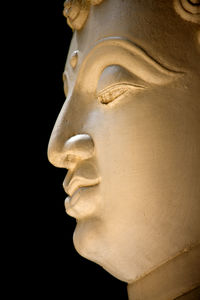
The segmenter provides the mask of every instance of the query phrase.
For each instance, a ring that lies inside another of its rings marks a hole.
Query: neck
[[[200,243],[198,245],[189,250],[187,250],[166,263],[162,265],[147,275],[140,279],[128,285],[128,290],[129,300],[153,300],[168,300],[179,298],[176,300],[196,299],[200,299],[195,295],[200,295]],[[191,298],[191,295],[195,297]]]

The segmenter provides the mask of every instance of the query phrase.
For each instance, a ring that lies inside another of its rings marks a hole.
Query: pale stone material
[[[63,185],[68,196],[65,201],[66,212],[78,220],[73,238],[75,247],[81,255],[97,263],[117,278],[128,283],[129,300],[149,300],[192,299],[197,296],[200,279],[200,48],[200,0],[117,0],[91,1],[65,1],[65,15],[74,32],[63,76],[66,99],[51,136],[48,152],[50,162],[58,167],[69,169]]]
[[[71,57],[70,62],[71,65],[73,69],[76,67],[78,60],[78,51],[74,51],[74,52]]]

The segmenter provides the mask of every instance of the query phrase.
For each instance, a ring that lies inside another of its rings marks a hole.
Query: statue
[[[66,213],[78,220],[73,239],[76,250],[84,257],[97,263],[117,278],[128,283],[128,291],[129,299],[156,300],[183,299],[199,299],[200,288],[200,0],[194,0],[71,0],[65,2],[64,11],[68,23],[74,32],[63,76],[66,100],[56,122],[49,144],[48,154],[50,162],[56,166],[68,170],[63,186],[68,196],[65,201]]]

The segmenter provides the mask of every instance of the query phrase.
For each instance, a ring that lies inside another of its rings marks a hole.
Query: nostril
[[[73,170],[76,166],[80,160],[80,158],[71,154],[67,155],[65,162],[65,167],[69,170]]]
[[[94,154],[94,143],[92,138],[87,134],[79,134],[69,138],[65,143],[58,143],[58,142],[57,138],[52,137],[49,143],[48,150],[48,159],[50,163],[57,167],[61,168],[72,169],[75,167],[80,160],[85,160],[91,158]]]

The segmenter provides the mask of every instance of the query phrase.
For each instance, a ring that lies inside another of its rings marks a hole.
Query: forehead
[[[171,67],[185,67],[187,68],[191,66],[196,67],[196,62],[199,57],[198,47],[195,43],[197,36],[199,25],[184,21],[176,12],[174,8],[173,0],[166,1],[162,0],[146,0],[145,2],[138,0],[106,0],[99,6],[92,6],[90,12],[88,19],[84,27],[79,31],[75,31],[73,37],[70,49],[68,56],[68,60],[67,64],[69,64],[73,52],[78,50],[78,63],[80,64],[90,51],[97,41],[107,37],[117,36],[126,38],[136,43],[146,50],[149,55],[153,57],[162,64]]]

